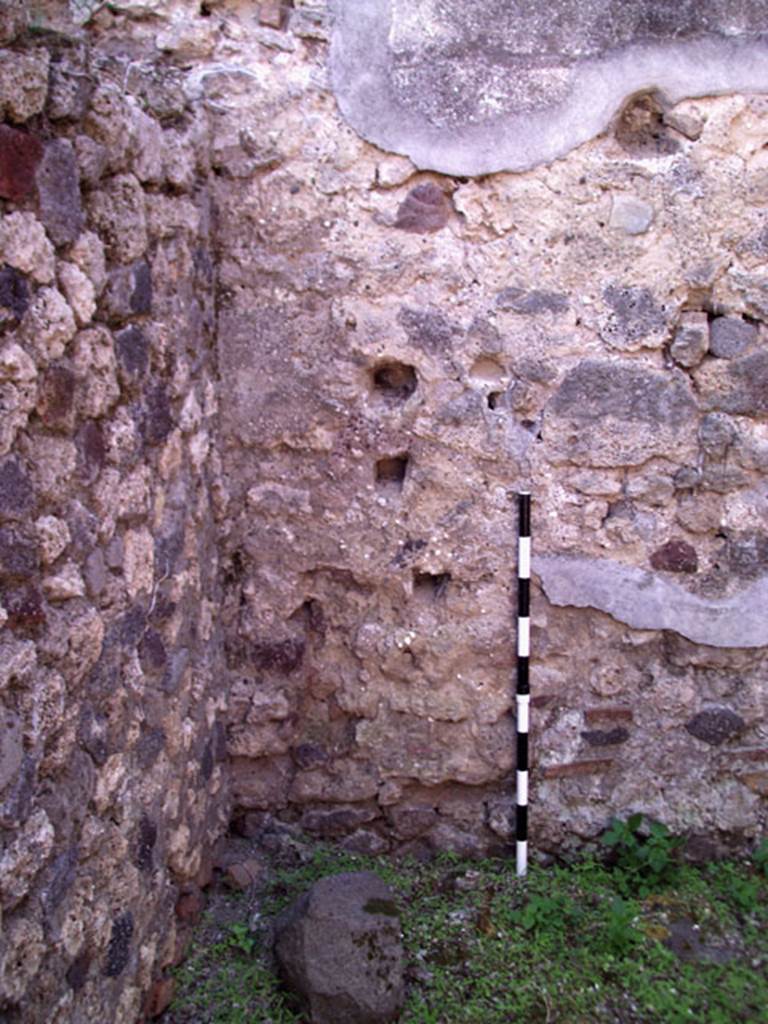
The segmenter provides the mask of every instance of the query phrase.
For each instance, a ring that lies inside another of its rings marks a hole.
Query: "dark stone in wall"
[[[43,156],[43,145],[39,139],[25,132],[0,124],[0,196],[13,202],[22,202],[34,188],[36,170]]]
[[[499,292],[496,299],[496,304],[499,309],[512,311],[522,315],[537,315],[546,313],[561,314],[567,312],[569,308],[569,301],[566,295],[560,293],[543,290],[526,291],[516,287],[508,287]]]
[[[395,222],[395,227],[401,230],[419,234],[435,232],[441,229],[447,224],[450,217],[450,204],[442,189],[432,183],[426,183],[417,186],[411,190],[399,208]]]
[[[6,527],[0,529],[0,576],[23,578],[30,576],[38,569],[39,563],[37,544],[15,529]]]
[[[68,245],[75,241],[83,230],[84,216],[81,204],[79,176],[75,154],[72,144],[67,139],[59,138],[46,143],[42,159],[37,169],[36,180],[38,190],[40,218],[54,244],[58,246]]]
[[[645,368],[595,360],[584,360],[567,374],[552,401],[553,412],[567,416],[575,423],[587,424],[601,421],[606,415],[622,420],[679,426],[692,418],[696,411],[696,404],[689,390],[682,382]]]
[[[159,444],[167,438],[173,428],[173,419],[167,390],[163,384],[158,384],[147,391],[145,398],[145,404],[142,422],[142,434],[146,442],[151,445]]]
[[[132,325],[115,334],[116,353],[122,373],[128,383],[136,381],[146,373],[149,365],[149,343],[141,327]]]
[[[609,286],[603,291],[603,298],[613,313],[613,322],[602,332],[609,336],[616,336],[627,342],[634,342],[644,338],[665,327],[666,323],[666,316],[663,310],[659,307],[647,288]]]
[[[39,393],[37,410],[45,426],[50,429],[70,433],[74,426],[75,375],[68,367],[61,365],[54,365],[47,368],[43,375]]]
[[[137,831],[135,859],[136,866],[142,871],[148,872],[154,868],[154,852],[158,834],[157,824],[145,814],[140,819]]]
[[[740,318],[734,317],[717,317],[712,322],[710,329],[710,339],[709,352],[716,357],[730,359],[743,355],[757,342],[758,331],[756,326]]]
[[[403,328],[410,342],[422,350],[435,354],[439,354],[450,350],[460,332],[459,326],[450,321],[440,312],[433,310],[421,310],[407,307],[403,307],[397,317],[398,322]]]
[[[655,570],[681,573],[695,573],[698,569],[698,556],[695,549],[684,540],[671,540],[651,554],[650,564]]]
[[[22,588],[6,591],[3,600],[8,616],[7,624],[14,633],[25,638],[33,638],[38,636],[47,620],[43,598],[38,588],[31,583]]]
[[[160,753],[164,749],[166,742],[165,731],[161,728],[149,728],[144,726],[134,749],[138,766],[145,771],[152,767]]]
[[[113,919],[111,936],[107,950],[104,968],[104,974],[108,977],[116,977],[120,975],[127,965],[130,959],[131,943],[134,930],[133,914],[129,911],[125,911]]]
[[[149,629],[144,634],[139,645],[139,656],[142,670],[146,673],[151,675],[162,671],[167,663],[167,654],[165,646],[161,637],[155,630]]]
[[[50,917],[59,906],[74,882],[76,876],[79,859],[79,852],[77,846],[72,846],[58,856],[51,867],[48,878],[42,890],[41,899],[45,914]]]
[[[0,827],[11,829],[16,829],[25,821],[30,814],[37,781],[37,762],[33,754],[27,753],[23,758],[21,766],[13,782],[7,791],[3,801],[0,805]]]
[[[28,309],[30,300],[30,291],[28,282],[25,276],[17,270],[9,266],[3,266],[0,270],[0,306],[7,310],[10,317],[19,322]]]
[[[627,729],[623,727],[617,727],[610,730],[590,730],[582,732],[581,736],[588,745],[598,747],[602,747],[616,745],[626,742],[629,738],[629,733]]]
[[[254,667],[271,670],[283,675],[289,675],[298,669],[302,663],[305,652],[305,643],[302,639],[294,638],[289,638],[281,641],[260,640],[253,643],[250,650],[250,657]]]
[[[739,715],[727,708],[714,708],[701,711],[686,723],[685,728],[694,737],[712,746],[719,746],[729,738],[742,731],[745,727],[745,722]]]
[[[86,982],[91,962],[90,951],[86,950],[77,956],[68,969],[66,975],[67,982],[73,991],[78,991],[83,988]]]
[[[100,310],[107,319],[119,323],[136,316],[151,314],[153,294],[152,273],[147,259],[141,259],[132,264],[115,268],[110,274],[107,286],[101,300]]]
[[[80,471],[85,481],[89,483],[94,481],[105,464],[106,458],[106,444],[100,423],[90,419],[80,430],[77,435],[77,442],[80,459]]]
[[[757,530],[751,530],[730,533],[725,544],[725,554],[729,572],[742,579],[754,579],[763,574],[768,566],[768,534]]]
[[[25,520],[32,513],[34,505],[34,497],[32,485],[22,464],[15,456],[8,456],[0,460],[0,519]]]

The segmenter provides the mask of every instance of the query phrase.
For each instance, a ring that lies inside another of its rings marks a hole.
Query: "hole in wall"
[[[374,394],[391,403],[403,403],[415,392],[418,384],[418,379],[415,368],[409,364],[393,361],[389,361],[381,364],[373,369],[372,379]]]
[[[452,576],[447,572],[437,574],[415,571],[413,577],[413,593],[415,597],[432,600],[439,600],[445,596]]]
[[[212,12],[210,7],[208,3],[202,2],[200,5],[199,12],[200,16],[207,18],[211,16]]]
[[[479,383],[492,384],[499,384],[505,376],[505,371],[502,365],[493,357],[484,355],[475,360],[470,370],[470,377],[475,381]]]
[[[381,487],[402,490],[409,463],[409,457],[407,453],[402,453],[397,455],[385,457],[378,460],[375,465],[375,482]]]
[[[489,409],[493,410],[497,410],[501,405],[503,397],[503,392],[499,391],[491,391],[487,397],[487,404]]]

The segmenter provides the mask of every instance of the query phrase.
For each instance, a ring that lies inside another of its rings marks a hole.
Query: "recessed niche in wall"
[[[373,392],[375,396],[392,404],[404,403],[416,390],[418,383],[418,379],[415,368],[410,365],[394,361],[389,361],[380,364],[372,370],[372,376]]]
[[[499,410],[503,407],[505,395],[504,391],[490,391],[487,396],[487,404],[489,409],[494,410]]]
[[[402,490],[409,462],[409,457],[407,453],[402,453],[397,455],[385,457],[378,460],[375,465],[375,481],[380,488],[392,489],[398,491]]]
[[[501,383],[506,374],[504,368],[495,358],[488,356],[480,356],[474,363],[470,370],[470,376],[476,383],[493,385]]]
[[[451,580],[451,575],[447,572],[437,574],[415,571],[413,577],[413,591],[414,597],[432,600],[438,600],[444,597]]]

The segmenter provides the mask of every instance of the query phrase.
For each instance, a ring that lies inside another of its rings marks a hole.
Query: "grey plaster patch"
[[[330,0],[333,14],[331,78],[342,113],[361,135],[382,148],[409,156],[417,166],[457,175],[477,175],[503,170],[523,170],[560,156],[604,130],[625,99],[638,92],[656,90],[672,103],[687,97],[747,91],[768,91],[767,0],[685,0],[671,6],[662,0],[639,0],[631,5],[614,0],[555,0],[547,5],[523,5],[502,0]]]
[[[660,575],[613,561],[561,555],[535,557],[533,566],[548,599],[555,606],[591,608],[607,613],[615,619],[637,629],[648,630],[671,630],[696,643],[725,648],[753,648],[768,645],[768,618],[763,611],[768,597],[768,576],[763,576],[751,586],[725,600],[708,600],[691,593]]]

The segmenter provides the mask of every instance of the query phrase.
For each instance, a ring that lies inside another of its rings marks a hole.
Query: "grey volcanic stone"
[[[765,0],[722,0],[718,2],[669,4],[660,0],[554,0],[548,5],[510,3],[502,0],[330,0],[334,18],[331,55],[332,81],[342,113],[357,131],[380,147],[408,155],[417,166],[459,175],[476,175],[502,170],[520,170],[551,160],[603,130],[627,97],[653,86],[673,102],[685,97],[733,91],[765,91],[768,86]]]
[[[757,327],[737,317],[718,317],[713,320],[710,330],[710,351],[712,355],[721,358],[731,359],[744,354],[757,340]]]
[[[755,648],[768,644],[768,619],[764,611],[768,595],[768,576],[763,576],[755,583],[728,599],[709,600],[690,593],[666,578],[640,569],[607,560],[559,555],[535,557],[533,569],[540,578],[547,599],[556,606],[591,608],[607,613],[617,620],[638,629],[674,631],[694,642],[714,647],[733,648]]]
[[[538,315],[544,313],[551,313],[558,314],[568,312],[569,302],[565,294],[541,290],[535,290],[528,292],[519,288],[509,287],[502,290],[497,296],[496,305],[503,310],[510,310],[521,315]]]
[[[706,313],[693,313],[683,314],[670,348],[670,353],[675,362],[686,368],[692,368],[698,365],[707,353],[709,346],[709,327]]]
[[[82,231],[85,222],[80,197],[80,185],[75,150],[67,139],[55,139],[45,145],[43,157],[36,174],[40,209],[40,218],[53,242],[58,246],[70,244],[76,240]]]
[[[681,454],[687,445],[693,444],[696,403],[689,386],[681,373],[677,376],[658,372],[639,365],[624,365],[607,361],[587,359],[581,362],[567,373],[545,412],[544,435],[554,458],[592,466],[640,465],[653,454]]]
[[[603,340],[612,347],[621,350],[632,350],[643,345],[651,345],[666,332],[666,317],[649,290],[644,288],[611,285],[604,290],[603,297],[612,313],[601,334]]]
[[[275,925],[275,951],[281,971],[288,985],[306,1005],[311,1024],[384,1024],[397,1019],[404,1000],[403,952],[398,911],[390,888],[371,871],[342,874],[321,879],[279,916]]]
[[[745,723],[742,718],[730,709],[726,708],[710,708],[700,712],[687,722],[685,727],[688,732],[696,738],[713,746],[718,746],[730,737],[742,731],[745,727]]]

